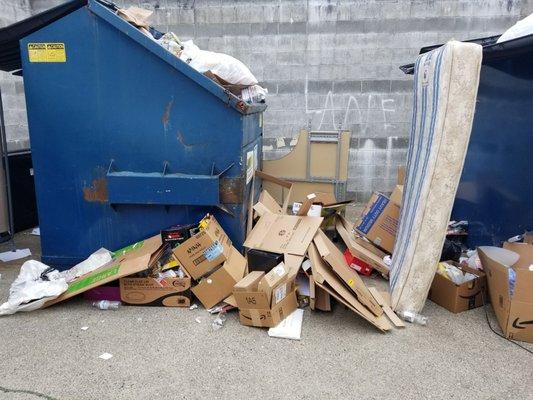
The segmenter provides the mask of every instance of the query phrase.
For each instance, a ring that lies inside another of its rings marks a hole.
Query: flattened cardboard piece
[[[509,268],[496,259],[489,257],[482,247],[478,248],[478,253],[486,275],[492,305],[501,328],[507,338],[533,343],[533,245],[525,243],[504,243],[504,249],[511,251],[519,255],[519,259],[511,267],[515,272],[515,282],[514,293],[511,298],[509,287]]]
[[[352,254],[370,265],[375,269],[381,273],[384,277],[388,278],[390,272],[388,266],[383,261],[383,259],[358,243],[348,231],[348,223],[342,216],[338,215],[335,225],[337,231]]]
[[[193,279],[197,280],[211,271],[216,267],[225,261],[231,249],[231,242],[228,236],[216,220],[214,216],[210,216],[209,222],[206,228],[200,231],[184,242],[180,245],[173,249],[174,254],[188,273]]]
[[[348,266],[342,253],[327,237],[323,231],[319,229],[313,240],[321,257],[330,265],[333,270],[340,278],[357,296],[358,301],[364,305],[374,314],[378,317],[382,315],[383,311],[366,286],[359,275]]]
[[[386,196],[378,192],[374,192],[360,217],[355,224],[354,229],[377,246],[391,254],[393,252],[400,215],[400,206],[392,201]]]
[[[281,208],[284,215],[287,212],[288,206],[291,200],[293,191],[293,183],[290,182],[283,179],[281,179],[262,171],[256,170],[255,172],[255,176],[263,180],[263,186],[266,187],[265,182],[269,182],[273,184],[277,188],[281,189],[281,194],[283,199]],[[287,190],[287,192],[284,191]]]
[[[157,279],[149,277],[145,278],[137,277],[124,277],[119,279],[120,289],[120,298],[123,303],[129,305],[152,306],[181,307],[189,307],[191,298],[191,277],[177,278],[166,278],[159,281]]]
[[[223,302],[230,305],[234,307],[238,307],[237,306],[236,300],[233,294],[227,297],[227,298],[223,300]]]
[[[275,326],[294,311],[297,307],[296,291],[293,290],[281,301],[270,309],[239,309],[239,316],[241,324],[249,326],[264,327],[271,327]]]
[[[110,262],[91,272],[81,276],[69,283],[67,291],[58,297],[45,303],[43,307],[47,307],[75,296],[93,288],[100,286],[123,277],[137,273],[147,269],[151,262],[153,254],[161,247],[162,243],[160,235],[155,236],[133,244],[117,251],[113,252],[114,258]]]
[[[455,284],[454,282],[438,273],[436,273],[429,292],[428,299],[454,313],[458,313],[469,310],[474,308],[483,306],[483,296],[486,290],[486,281],[485,274],[481,271],[462,266],[458,263],[453,261],[446,261],[447,264],[451,264],[463,271],[477,276],[478,277],[459,285]]]
[[[315,192],[335,193],[335,181],[346,184],[348,173],[348,167],[350,134],[349,130],[340,132],[340,151],[335,142],[310,141],[308,130],[302,130],[299,134],[297,142],[291,152],[277,160],[263,161],[263,170],[267,173],[294,182],[293,201],[303,202],[307,194]],[[308,177],[319,177],[331,179],[331,182],[315,182]],[[278,192],[274,191],[271,185],[266,185],[267,190],[279,201]]]
[[[304,217],[285,215],[266,214],[261,217],[244,243],[244,247],[251,248],[278,253],[288,253],[302,256],[306,254],[307,249],[324,218],[319,217]]]
[[[313,277],[316,285],[328,293],[355,313],[362,317],[382,331],[390,330],[392,327],[383,314],[379,317],[377,317],[358,301],[357,297],[349,290],[337,276],[326,262],[322,259],[314,242],[309,247],[309,254],[312,264]]]
[[[403,185],[396,185],[391,194],[389,198],[391,202],[392,202],[400,206],[401,208],[403,193]]]
[[[336,196],[332,193],[312,193],[307,195],[305,200],[302,204],[298,212],[297,216],[306,216],[310,209],[313,204],[321,203],[324,206],[326,206],[337,203]]]
[[[263,216],[265,213],[280,214],[285,214],[282,208],[272,196],[265,190],[263,190],[260,195],[258,202],[253,206],[253,208],[259,216]]]
[[[331,298],[328,292],[316,285],[314,280],[313,275],[308,275],[310,292],[310,306],[311,310],[318,310],[322,311],[327,312],[331,311]]]
[[[199,283],[191,289],[193,293],[206,309],[211,308],[232,294],[234,285],[243,278],[246,268],[246,260],[235,248],[231,247],[229,257],[216,271],[201,279]]]
[[[406,167],[404,166],[398,166],[397,179],[397,184],[400,185],[404,185],[405,181],[406,171]]]
[[[368,287],[369,290],[379,304],[383,309],[385,313],[394,326],[401,328],[405,327],[405,323],[398,317],[386,302],[384,298],[381,295],[377,288],[373,287]]]

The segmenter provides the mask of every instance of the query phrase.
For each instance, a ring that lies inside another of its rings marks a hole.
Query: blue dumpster
[[[30,20],[20,30],[20,59],[24,80],[41,236],[43,262],[62,268],[73,265],[100,247],[116,249],[157,233],[163,228],[177,224],[194,223],[207,213],[214,214],[238,249],[244,241],[247,212],[251,194],[250,169],[261,164],[262,117],[265,104],[247,104],[161,47],[153,40],[115,14],[108,4],[94,0],[72,2]],[[12,60],[8,70],[17,69]]]
[[[470,40],[483,45],[483,58],[475,113],[470,141],[461,178],[452,213],[452,220],[469,220],[469,233],[467,243],[470,249],[480,245],[499,245],[510,237],[533,229],[533,169],[529,158],[533,147],[533,68],[533,35],[530,35],[501,43],[496,43],[499,36]],[[400,67],[407,73],[411,72],[411,65]],[[432,46],[421,49],[422,54],[438,46]]]

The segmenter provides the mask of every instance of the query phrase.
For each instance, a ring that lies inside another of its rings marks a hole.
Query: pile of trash
[[[193,68],[211,79],[247,103],[264,103],[269,90],[260,86],[257,80],[248,67],[234,57],[226,54],[202,50],[190,40],[182,42],[174,32],[162,33],[150,26],[148,21],[152,14],[152,11],[133,6],[126,9],[117,9],[117,15],[136,27],[147,36],[156,42],[173,55]]]

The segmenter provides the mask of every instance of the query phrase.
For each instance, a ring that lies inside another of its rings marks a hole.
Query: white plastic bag
[[[68,285],[64,277],[63,278],[57,270],[52,270],[45,275],[43,280],[42,273],[51,268],[40,262],[33,260],[28,260],[21,267],[19,275],[12,284],[10,288],[8,301],[0,305],[0,316],[13,314],[19,311],[32,311],[41,307],[47,301],[55,298],[67,290]]]
[[[68,283],[79,277],[96,269],[104,265],[112,260],[112,254],[108,250],[104,248],[100,248],[86,259],[68,270],[64,271],[60,273],[63,278],[65,278],[66,282]]]
[[[514,25],[506,31],[498,38],[497,43],[501,43],[521,37],[533,34],[533,14],[530,14],[529,16],[519,21]]]
[[[183,49],[179,58],[201,73],[209,71],[231,84],[246,85],[256,85],[258,81],[247,67],[240,61],[226,54],[200,50],[191,40],[183,42]]]

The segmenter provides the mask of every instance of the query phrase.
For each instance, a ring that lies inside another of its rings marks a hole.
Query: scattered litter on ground
[[[226,321],[227,317],[225,313],[224,312],[220,312],[214,320],[213,319],[212,326],[213,330],[217,330],[221,329]]]
[[[102,354],[98,357],[104,360],[108,360],[112,358],[114,356],[111,354],[106,352]]]
[[[84,326],[80,328],[82,331],[85,331],[89,329],[89,327],[88,326]]]
[[[0,253],[0,260],[4,262],[7,262],[12,261],[31,256],[31,252],[30,249],[26,248],[24,249],[18,249],[4,252]]]
[[[284,338],[286,339],[301,340],[301,334],[304,310],[300,309],[296,309],[286,318],[282,321],[276,326],[269,329],[267,334],[271,337]]]
[[[192,304],[189,308],[190,310],[194,310],[198,308],[198,305],[196,303]]]
[[[196,317],[195,320],[198,324],[202,323],[202,318],[198,317]]]
[[[40,236],[40,227],[36,227],[35,229],[34,227],[30,233],[30,235],[39,236]]]

